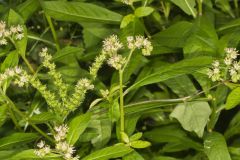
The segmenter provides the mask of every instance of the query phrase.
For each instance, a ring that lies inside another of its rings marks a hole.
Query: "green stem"
[[[49,25],[54,39],[56,46],[57,51],[61,50],[60,49],[60,47],[56,32],[54,27],[50,16],[46,15],[45,15]]]
[[[234,0],[234,4],[236,11],[236,16],[239,17],[239,11],[238,4],[238,0]]]
[[[17,129],[21,131],[22,130],[18,123],[16,118],[12,110],[12,108],[9,108],[8,106],[8,108],[10,115],[11,118],[13,122]]]
[[[10,104],[14,111],[18,114],[24,119],[38,132],[44,137],[50,141],[50,142],[54,143],[55,141],[50,137],[46,134],[39,128],[34,124],[33,124],[26,118],[25,114],[22,113],[15,105],[9,97],[2,93],[4,92],[0,91],[5,100]]]
[[[197,3],[198,1],[198,15],[201,16],[202,16],[202,0],[198,0]]]
[[[119,96],[120,102],[119,106],[120,112],[120,132],[124,132],[125,128],[125,120],[124,105],[124,101],[123,86],[123,75],[124,71],[126,68],[130,60],[135,49],[135,48],[131,50],[128,56],[127,60],[122,69],[119,70]]]
[[[120,88],[119,86],[120,101],[119,108],[120,106],[120,132],[124,132],[125,127],[124,122],[125,124],[124,115],[124,103],[123,88],[123,70],[119,70],[119,82]]]
[[[19,49],[14,40],[10,37],[8,37],[13,45],[14,45],[15,49],[19,52],[17,53],[20,54],[22,58],[31,72],[34,74],[35,72],[28,60],[26,59],[25,54],[26,53],[21,53],[19,50]]]
[[[35,72],[31,65],[27,59],[24,55],[21,55],[22,58],[29,69],[32,73],[33,74],[35,74]]]

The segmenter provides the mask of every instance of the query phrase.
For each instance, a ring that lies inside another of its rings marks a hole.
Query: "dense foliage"
[[[240,65],[238,52],[240,37],[240,24],[238,0],[108,0],[60,0],[56,1],[34,0],[0,0],[0,7],[0,118],[0,160],[32,160],[36,159],[55,160],[105,160],[112,159],[135,160],[240,160],[240,113],[237,107],[240,102]]]

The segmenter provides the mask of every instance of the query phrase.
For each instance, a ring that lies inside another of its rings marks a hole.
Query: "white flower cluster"
[[[49,145],[45,145],[45,142],[41,140],[37,145],[38,149],[34,151],[35,154],[41,158],[42,158],[51,152],[50,146]]]
[[[10,68],[6,69],[6,71],[4,73],[0,74],[0,85],[2,85],[7,79],[15,77],[16,78],[14,82],[16,84],[20,87],[22,87],[27,83],[29,82],[29,77],[26,72],[19,67],[13,67],[15,68]]]
[[[24,37],[23,28],[21,25],[13,26],[9,26],[11,27],[7,28],[6,23],[4,21],[0,21],[0,45],[7,45],[8,41],[7,43],[7,38],[10,38],[16,40],[20,40]]]
[[[65,125],[59,125],[61,126],[54,127],[55,132],[54,138],[56,142],[55,148],[55,152],[61,154],[65,160],[79,160],[79,156],[75,156],[75,158],[73,155],[75,151],[74,147],[66,142],[67,133],[68,131],[68,127]],[[38,149],[34,151],[36,155],[42,158],[46,155],[51,152],[51,150],[49,146],[47,144],[46,146],[44,141],[40,141],[37,146],[38,146]]]
[[[228,74],[224,76],[227,78],[229,73],[231,81],[236,83],[237,82],[240,80],[240,62],[238,61],[237,60],[238,55],[239,55],[237,50],[234,48],[225,48],[226,56],[224,59],[224,64],[221,65],[219,61],[214,61],[210,70],[209,68],[208,75],[210,79],[211,77],[212,81],[222,81],[225,73],[226,74]]]
[[[235,59],[236,59],[238,55],[238,50],[237,52],[236,48],[227,48],[225,49],[226,55],[226,56],[224,60],[224,63],[228,66],[230,66]]]
[[[122,3],[129,5],[132,5],[133,4],[133,0],[122,0]]]
[[[100,92],[103,97],[103,98],[107,98],[108,97],[110,93],[108,89],[104,90],[101,89]]]
[[[109,65],[116,69],[116,70],[120,70],[124,65],[126,62],[126,58],[121,55],[117,54],[116,54],[112,56],[108,59],[107,64],[108,62],[108,66]]]
[[[103,52],[107,52],[105,53],[112,55],[110,54],[117,53],[118,50],[122,48],[123,48],[123,44],[121,43],[116,35],[111,35],[110,37],[106,38],[103,42]]]
[[[66,142],[66,138],[68,130],[68,127],[65,125],[61,125],[59,126],[54,128],[55,132],[56,130],[56,135],[55,133],[54,137],[57,143],[56,144],[55,148],[57,152],[62,153],[65,160],[78,160],[79,158],[78,156],[74,157],[73,155],[75,151],[74,147]]]
[[[153,49],[153,47],[151,43],[148,39],[143,37],[144,36],[140,36],[132,37],[134,36],[131,36],[127,37],[128,48],[132,50],[133,49],[137,48],[138,49],[142,49],[142,53],[144,56],[148,56],[152,54],[151,53]]]
[[[213,66],[212,69],[208,69],[208,73],[207,73],[209,77],[210,78],[211,78],[213,82],[218,81],[222,80],[221,79],[220,67],[219,69],[220,65],[219,61],[217,61],[217,60],[213,62],[212,65]]]

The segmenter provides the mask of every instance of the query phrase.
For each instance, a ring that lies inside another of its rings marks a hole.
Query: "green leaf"
[[[7,118],[7,113],[8,105],[6,104],[4,104],[0,106],[0,127],[3,125]]]
[[[192,27],[192,30],[191,35],[186,41],[183,49],[185,57],[191,57],[189,58],[200,56],[208,56],[210,55],[215,56],[217,57],[219,53],[218,52],[218,36],[216,32],[214,24],[214,20],[212,20],[210,15],[204,15],[199,17],[198,17]]]
[[[235,135],[238,135],[240,132],[239,133],[240,127],[240,112],[236,112],[238,113],[231,119],[229,126],[228,124],[228,127],[225,132],[224,135],[227,140]]]
[[[105,144],[106,145],[109,140],[110,140],[111,136],[111,122],[109,118],[105,118],[107,119],[96,120],[92,120],[90,124],[89,125],[90,128],[93,128],[97,130],[97,132],[98,136],[97,136],[91,140],[92,143],[94,147],[98,148],[102,148]]]
[[[27,0],[25,1],[18,6],[17,5],[17,9],[21,16],[23,17],[25,23],[27,21],[30,16],[31,18],[31,15],[35,12],[36,12],[39,7],[39,2],[35,0]]]
[[[157,156],[159,157],[154,157],[153,160],[179,160],[177,159],[172,157],[162,156]]]
[[[56,119],[56,115],[54,113],[48,112],[43,112],[39,114],[35,114],[31,117],[30,118],[30,122],[36,124],[43,123],[47,122],[51,120],[55,120]]]
[[[147,141],[138,140],[136,141],[130,142],[130,146],[134,148],[146,148],[152,145],[151,144],[151,143]]]
[[[122,132],[120,132],[121,140],[126,143],[129,143],[130,142],[129,139],[128,135],[126,133]]]
[[[125,28],[129,23],[134,21],[135,16],[133,14],[129,14],[125,16],[124,16],[121,22],[120,28]]]
[[[232,11],[230,4],[228,0],[215,0],[215,2],[216,6],[220,8],[222,11],[227,13],[233,17],[235,17]]]
[[[123,160],[145,160],[138,152],[134,151],[128,154],[123,157]]]
[[[68,46],[55,53],[53,57],[53,61],[59,61],[63,59],[65,59],[70,56],[74,56],[76,57],[83,54],[83,50],[84,52],[83,48],[75,47]]]
[[[127,93],[131,90],[138,88],[145,85],[150,84],[161,82],[184,74],[187,74],[195,72],[195,71],[207,66],[212,63],[212,59],[211,57],[207,57],[201,56],[203,57],[199,57],[190,59],[186,59],[171,65],[161,70],[157,70],[157,71],[151,74],[144,77],[143,79],[139,80],[131,86],[124,92]],[[201,62],[203,63],[198,63]]]
[[[191,35],[192,29],[192,23],[185,21],[181,21],[177,23],[173,25],[172,25],[168,28],[154,35],[151,40],[153,44],[153,54],[157,54],[174,53],[178,51],[177,49],[180,48],[182,48],[186,42],[187,38]]]
[[[87,127],[89,123],[91,116],[91,114],[89,113],[85,113],[87,114],[80,115],[73,118],[70,122],[68,126],[69,126],[69,130],[67,136],[67,142],[72,145],[76,143],[80,136],[84,131]]]
[[[170,116],[177,119],[181,124],[184,129],[191,132],[192,131],[193,131],[200,137],[202,137],[204,132],[204,129],[211,114],[211,110],[209,105],[207,102],[197,101],[195,102],[188,102],[181,104],[178,105],[171,114]]]
[[[189,137],[184,131],[177,126],[175,125],[170,125],[168,126],[158,127],[144,133],[144,137],[151,141],[153,143],[174,143],[180,145],[184,147],[184,150],[191,148],[198,150],[202,150],[202,146],[200,143],[196,142]]]
[[[130,141],[132,142],[133,141],[139,140],[142,136],[143,135],[142,132],[137,132],[139,133],[136,133],[130,137]]]
[[[116,144],[116,145],[104,148],[100,150],[94,152],[87,156],[82,159],[85,160],[109,160],[107,159],[122,157],[127,154],[131,152],[132,150],[131,148],[123,144]]]
[[[119,117],[120,119],[120,115],[119,106],[118,99],[115,100],[110,104],[109,109],[109,115],[112,122],[114,122],[118,121]]]
[[[197,90],[194,85],[194,84],[188,76],[184,75],[182,76],[178,76],[180,77],[170,79],[166,81],[163,82],[175,93],[180,97],[183,97],[194,94],[198,91]]]
[[[19,59],[18,54],[16,50],[15,50],[11,52],[10,52],[5,59],[1,65],[1,70],[3,73],[6,69],[15,67],[18,63]]]
[[[240,102],[240,87],[237,87],[237,88],[231,91],[227,98],[225,108],[226,109],[228,110],[233,108],[237,106]]]
[[[46,1],[44,2],[43,3],[43,8],[46,14],[57,20],[66,21],[76,22],[79,23],[83,22],[106,23],[114,23],[119,24],[122,18],[120,14],[113,12],[109,10],[93,4],[88,3],[76,2],[53,1]]]
[[[231,158],[229,154],[226,142],[224,138],[221,134],[216,132],[211,132],[213,133],[208,134],[204,140],[204,151],[210,160],[231,160]]]
[[[140,7],[136,9],[134,14],[136,15],[134,16],[140,17],[144,17],[149,15],[155,10],[151,7]]]
[[[11,157],[8,158],[8,160],[38,160],[40,159],[39,156],[38,156],[34,153],[34,149],[28,149],[30,150],[25,150],[18,153],[17,153]],[[62,160],[61,155],[57,154],[50,153],[48,154],[43,157],[41,157],[41,160]]]
[[[194,8],[196,4],[195,1],[196,0],[180,0],[182,1],[176,0],[169,0],[172,2],[183,10],[186,14],[191,15],[195,18],[197,13],[195,8]]]
[[[0,150],[14,146],[18,145],[16,144],[21,144],[30,142],[38,138],[38,135],[34,133],[15,133],[9,136],[5,137],[4,137],[0,139]]]

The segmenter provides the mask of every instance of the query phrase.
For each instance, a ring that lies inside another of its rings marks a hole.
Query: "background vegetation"
[[[105,64],[99,70],[97,78],[93,81],[94,89],[87,92],[84,102],[71,112],[64,119],[55,111],[49,108],[48,97],[44,97],[42,92],[29,85],[21,88],[11,83],[11,79],[1,84],[0,113],[0,159],[12,160],[41,159],[33,152],[41,138],[52,147],[55,143],[50,134],[56,124],[67,124],[69,128],[67,141],[74,146],[76,150],[74,154],[85,160],[100,160],[109,159],[140,160],[240,160],[240,113],[237,107],[240,101],[240,91],[238,81],[233,82],[228,78],[214,83],[206,74],[214,59],[223,62],[226,53],[225,48],[239,48],[240,27],[238,0],[135,0],[131,1],[109,0],[74,0],[70,1],[64,0],[53,1],[35,0],[0,0],[0,10],[1,20],[5,21],[8,26],[21,24],[24,29],[24,38],[15,43],[9,43],[0,47],[0,57],[1,61],[0,70],[2,74],[9,68],[20,66],[30,74],[36,77],[55,93],[59,92],[43,65],[39,53],[44,47],[48,47],[48,53],[52,55],[52,60],[56,65],[56,71],[62,74],[62,78],[69,86],[69,93],[74,92],[76,82],[81,78],[91,78],[89,68],[102,50],[103,40],[113,34],[118,35],[120,41],[125,44],[128,36],[145,35],[152,43],[153,49],[151,56],[145,57],[136,50],[123,73],[123,81],[125,124],[124,136],[119,135],[119,122],[121,114],[119,108],[119,72]],[[53,153],[45,155],[42,159],[62,159],[61,153]],[[102,96],[100,90],[109,90],[107,97]],[[127,55],[130,53],[123,48],[122,55]],[[73,138],[69,138],[70,133]]]

